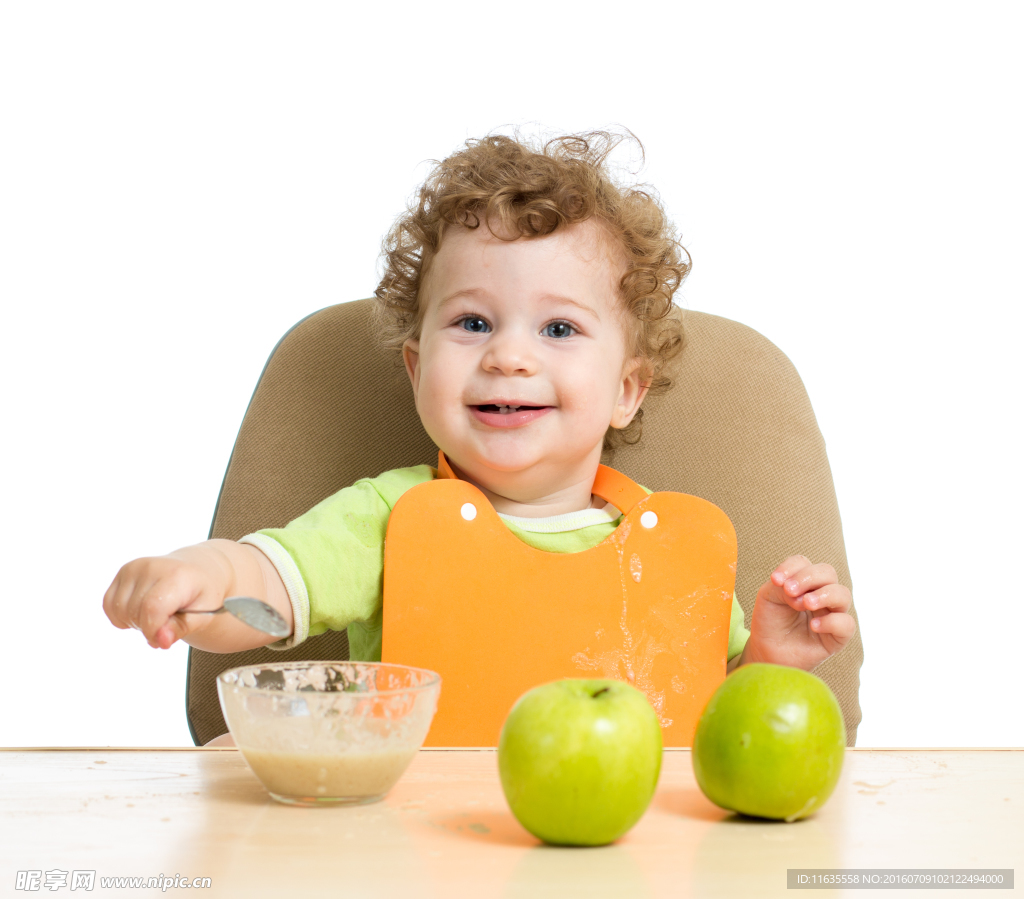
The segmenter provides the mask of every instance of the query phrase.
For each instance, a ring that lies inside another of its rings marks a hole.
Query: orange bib
[[[690,746],[698,718],[712,692],[724,679],[737,556],[736,532],[723,510],[700,498],[672,492],[647,493],[627,476],[601,465],[591,492],[625,513],[616,530],[598,546],[576,553],[546,552],[525,544],[508,529],[479,488],[457,478],[440,452],[437,479],[412,487],[394,504],[385,538],[382,660],[436,670],[443,678],[438,710],[425,745],[496,747],[502,724],[515,700],[525,691],[547,681],[569,677],[614,678],[632,683],[646,694],[661,721],[665,746]]]

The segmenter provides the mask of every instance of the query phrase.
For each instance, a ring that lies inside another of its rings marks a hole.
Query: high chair
[[[773,343],[743,324],[704,313],[686,310],[683,320],[686,342],[673,387],[667,394],[644,401],[643,438],[637,445],[618,449],[608,464],[653,491],[671,491],[701,497],[725,511],[735,529],[738,552],[735,590],[748,622],[757,590],[780,561],[795,553],[834,566],[840,583],[852,589],[835,492],[824,444],[808,397],[794,366]],[[408,380],[400,360],[379,349],[371,320],[371,299],[330,306],[303,319],[280,340],[267,362],[241,424],[214,513],[209,537],[235,539],[262,528],[281,527],[342,487],[387,470],[421,464],[438,465],[438,452],[418,421]],[[185,707],[191,733],[198,746],[226,732],[214,681],[220,672],[240,665],[297,660],[338,660],[348,658],[347,634],[343,630],[313,637],[294,649],[279,651],[264,648],[226,655],[189,649]],[[863,650],[859,628],[846,647],[813,670],[834,691],[844,714],[848,745],[854,745],[861,716],[858,696]],[[529,623],[523,621],[520,632],[505,635],[528,649]]]

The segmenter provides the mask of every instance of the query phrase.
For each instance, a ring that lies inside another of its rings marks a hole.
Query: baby
[[[620,138],[596,134],[559,138],[537,148],[502,135],[471,142],[435,167],[414,204],[385,241],[385,274],[376,293],[384,343],[401,350],[422,424],[458,476],[479,488],[517,537],[540,549],[570,553],[595,546],[613,532],[621,512],[590,493],[599,464],[619,444],[639,440],[643,401],[649,393],[669,389],[671,363],[682,347],[681,320],[671,296],[690,268],[657,200],[641,190],[618,187],[607,171],[606,158]],[[436,476],[425,464],[364,479],[328,498],[285,528],[262,531],[237,541],[213,540],[157,557],[137,559],[122,567],[103,598],[104,610],[115,627],[140,629],[152,647],[167,648],[180,639],[202,650],[230,653],[269,644],[274,640],[225,615],[188,614],[188,609],[214,609],[233,594],[257,597],[275,607],[289,624],[292,636],[276,645],[284,649],[328,629],[348,628],[352,659],[380,660],[383,544],[390,509],[405,490]],[[839,583],[833,566],[795,554],[781,561],[757,593],[748,633],[734,597],[729,643],[729,669],[750,662],[771,662],[809,670],[846,645],[855,631],[850,591]]]

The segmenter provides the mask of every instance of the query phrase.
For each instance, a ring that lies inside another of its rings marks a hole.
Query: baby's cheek
[[[587,372],[581,376],[571,379],[560,391],[560,398],[563,407],[569,411],[582,414],[603,412],[604,405],[611,409],[610,389],[596,373]]]
[[[450,380],[445,378],[443,373],[432,368],[424,372],[417,398],[417,407],[420,411],[421,416],[427,415],[435,417],[459,403],[457,397],[453,396]]]

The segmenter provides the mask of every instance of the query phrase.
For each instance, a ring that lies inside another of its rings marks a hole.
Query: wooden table
[[[666,750],[659,789],[645,817],[619,844],[590,850],[540,846],[510,815],[499,786],[494,750],[423,750],[385,801],[362,807],[308,809],[281,805],[270,799],[235,749],[35,749],[0,751],[0,894],[23,896],[13,889],[17,870],[96,870],[95,895],[158,895],[160,889],[102,889],[98,878],[113,875],[211,877],[213,886],[200,895],[252,897],[604,897],[748,897],[804,895],[786,891],[786,868],[1013,868],[1024,872],[1024,750],[849,750],[842,778],[829,803],[812,818],[787,825],[732,816],[708,802],[695,786],[689,750]],[[830,890],[825,896],[866,895],[862,892]],[[85,895],[67,888],[39,895]]]

